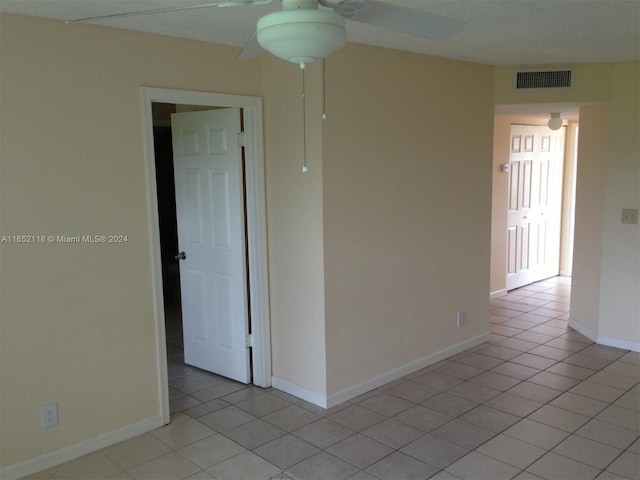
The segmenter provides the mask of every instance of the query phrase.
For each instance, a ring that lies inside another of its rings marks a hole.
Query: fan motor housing
[[[340,15],[332,11],[313,9],[300,9],[296,10],[284,10],[266,15],[258,20],[256,38],[261,47],[278,57],[287,61],[300,64],[310,63],[325,57],[329,55],[344,45],[347,37],[344,18]]]

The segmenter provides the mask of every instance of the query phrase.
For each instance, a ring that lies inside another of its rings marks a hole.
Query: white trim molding
[[[344,389],[328,395],[310,391],[293,383],[274,377],[272,381],[272,387],[278,389],[326,409],[338,405],[377,388],[390,382],[401,378],[414,372],[448,358],[490,340],[490,333],[486,332],[428,355]]]
[[[154,430],[164,425],[163,417],[158,415],[105,433],[78,443],[66,446],[58,450],[46,453],[32,459],[5,467],[0,472],[0,477],[4,480],[13,480],[37,473],[69,461]]]
[[[508,293],[507,289],[505,287],[504,289],[498,290],[490,293],[490,300],[492,300],[506,296]]]
[[[640,352],[640,342],[636,342],[628,340],[605,336],[596,333],[573,318],[569,318],[568,323],[569,327],[575,330],[597,344],[636,352]]]
[[[153,133],[152,102],[165,103],[240,108],[244,114],[246,177],[247,241],[251,322],[253,337],[252,361],[253,365],[253,384],[268,388],[271,384],[271,346],[267,251],[265,176],[263,142],[262,99],[259,97],[147,87],[141,87],[141,103],[147,183],[147,195],[151,249],[151,263],[156,329],[156,345],[158,369],[158,380],[161,414],[165,424],[169,422],[170,412],[168,392],[168,371],[166,355],[166,341],[160,247],[160,240]]]

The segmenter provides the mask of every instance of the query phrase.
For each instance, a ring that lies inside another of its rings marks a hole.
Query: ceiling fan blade
[[[266,52],[258,43],[256,33],[254,33],[252,37],[246,43],[240,52],[236,57],[236,60],[242,60],[255,57],[261,55]]]
[[[394,31],[409,34],[434,40],[440,40],[455,35],[466,25],[465,21],[426,12],[421,10],[390,4],[377,0],[345,0],[333,7],[335,11],[347,19],[380,27]]]
[[[248,6],[253,5],[266,5],[271,3],[276,0],[217,0],[219,1],[195,5],[184,5],[180,6],[146,10],[88,17],[68,20],[64,23],[78,23],[104,19],[118,18],[154,14],[165,13],[177,11],[197,9],[201,8],[218,7]]]

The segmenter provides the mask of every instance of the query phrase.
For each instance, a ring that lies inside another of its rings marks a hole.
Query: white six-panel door
[[[238,135],[241,129],[239,108],[222,109],[172,114],[171,118],[173,145],[178,238],[179,250],[184,253],[184,259],[179,259],[185,363],[246,383],[251,381],[249,354],[246,341],[248,330],[248,295],[247,288],[242,151],[238,144]]]
[[[562,177],[564,154],[565,132],[563,127],[555,132],[544,126],[511,125],[510,163],[508,201],[507,244],[507,291],[559,274],[559,266]]]

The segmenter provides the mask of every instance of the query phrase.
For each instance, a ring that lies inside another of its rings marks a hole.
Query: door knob
[[[186,258],[186,254],[185,252],[181,252],[176,255],[175,256],[174,258],[178,260],[185,260]]]

